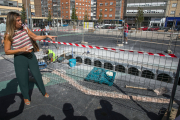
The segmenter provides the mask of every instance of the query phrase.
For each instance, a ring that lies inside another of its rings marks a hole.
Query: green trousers
[[[19,86],[22,94],[24,98],[25,99],[29,99],[30,101],[29,93],[29,89],[28,85],[29,81],[29,74],[28,70],[29,68],[31,72],[35,79],[37,83],[37,85],[39,89],[42,93],[44,96],[46,92],[45,89],[42,79],[42,76],[40,72],[37,59],[35,55],[34,56],[34,52],[30,52],[32,53],[24,54],[14,55],[14,64],[16,76],[17,77]]]

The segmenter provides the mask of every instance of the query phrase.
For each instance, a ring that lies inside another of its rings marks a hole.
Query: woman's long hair
[[[8,33],[8,39],[12,42],[13,41],[12,37],[13,37],[16,24],[16,18],[20,16],[20,14],[15,12],[10,12],[7,14],[6,27],[6,32],[4,38]]]

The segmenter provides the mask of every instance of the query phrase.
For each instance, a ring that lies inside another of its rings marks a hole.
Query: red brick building
[[[61,15],[62,19],[71,19],[70,12],[70,0],[61,0],[60,5],[61,3],[60,7],[61,5]]]
[[[116,0],[97,0],[97,14],[96,18],[99,19],[100,12],[101,14],[102,12],[102,16],[103,20],[111,20],[115,19],[115,15],[116,5]]]
[[[86,13],[87,10],[88,19],[90,20],[91,18],[91,0],[75,0],[76,15],[78,16],[78,20],[83,20],[84,16]]]

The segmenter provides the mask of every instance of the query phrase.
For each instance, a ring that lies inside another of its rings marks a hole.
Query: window
[[[68,11],[65,12],[68,13]]]
[[[105,14],[104,17],[107,17],[107,14]]]
[[[64,13],[63,10],[62,13]]]
[[[62,3],[63,5],[63,2]]]
[[[78,4],[81,5],[81,3]]]
[[[176,7],[177,5],[177,3],[173,3],[172,6],[172,7]]]
[[[84,15],[84,12],[83,13]]]
[[[68,9],[68,6],[66,6],[66,9]]]
[[[98,9],[101,11],[102,11],[102,9]]]
[[[82,9],[80,8],[79,8],[80,10]]]
[[[78,14],[78,12],[75,13]]]
[[[87,6],[87,5],[86,4],[86,6]]]
[[[78,5],[78,3],[75,4]]]
[[[90,12],[90,9],[89,10]]]
[[[65,3],[68,4],[68,2]]]
[[[75,8],[78,9],[78,7]]]
[[[105,6],[109,5],[107,4],[109,3],[105,3]]]
[[[68,16],[65,17],[68,18]]]
[[[80,12],[79,12],[80,14],[82,13]]]
[[[109,10],[112,11],[112,9]]]
[[[62,16],[63,18],[65,17],[63,16]]]
[[[83,9],[84,11],[84,8]]]
[[[107,9],[104,10],[107,11]]]
[[[103,3],[98,4],[101,6],[103,6]]]
[[[169,14],[174,15],[175,13],[175,11],[171,11],[171,13]]]
[[[81,16],[78,17],[81,18]]]
[[[109,14],[109,17],[112,17],[112,14]]]
[[[113,2],[110,2],[110,5],[113,5]]]

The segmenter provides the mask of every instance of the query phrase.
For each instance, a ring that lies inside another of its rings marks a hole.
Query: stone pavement
[[[37,88],[35,82],[29,82],[29,86],[30,90],[29,94],[31,97],[31,106],[24,105],[23,98],[20,92],[16,77],[14,71],[13,63],[3,59],[0,61],[0,65],[2,69],[0,71],[0,107],[1,105],[0,114],[0,120],[59,120],[145,120],[143,119],[150,120],[160,120],[164,114],[158,114],[158,110],[154,111],[146,107],[147,104],[134,101],[131,100],[115,99],[103,97],[97,97],[90,95],[84,94],[73,87],[66,82],[59,83],[57,79],[53,80],[46,85],[46,91],[50,94],[50,98],[46,98],[42,96],[42,95]],[[130,103],[132,107],[127,104]],[[158,105],[156,103],[153,105]],[[152,102],[151,106],[153,106]]]

